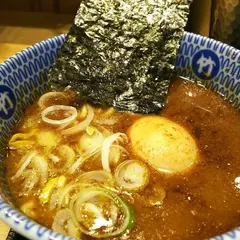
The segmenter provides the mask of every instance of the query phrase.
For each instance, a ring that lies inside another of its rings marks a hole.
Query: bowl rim
[[[52,230],[40,224],[29,218],[22,213],[18,210],[9,204],[4,199],[0,193],[0,219],[4,222],[14,230],[23,236],[29,239],[56,240],[74,240],[74,239],[55,232]],[[11,62],[12,60],[17,58],[23,56],[23,54],[29,51],[29,49],[35,49],[40,47],[44,43],[48,43],[51,41],[61,41],[61,38],[65,38],[67,34],[62,34],[39,42],[18,52],[4,61],[0,66],[0,71],[8,68],[7,63]],[[219,240],[236,239],[240,239],[240,226],[223,234],[222,234],[209,239],[210,240]],[[222,44],[223,47],[229,47],[235,51],[240,54],[240,50],[237,49],[219,41],[197,34],[187,32],[183,33],[186,38],[191,36],[202,39],[206,40],[208,39],[216,43]],[[0,80],[0,86],[1,84],[1,78]]]

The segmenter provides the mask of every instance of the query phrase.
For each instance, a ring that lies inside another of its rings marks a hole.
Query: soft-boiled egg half
[[[174,122],[169,120],[166,118],[158,116],[147,116],[139,119],[130,127],[128,133],[134,153],[138,155],[141,159],[145,161],[149,164],[154,168],[161,172],[170,173],[168,174],[180,173],[188,170],[197,162],[198,150],[196,143],[194,139],[186,129]]]

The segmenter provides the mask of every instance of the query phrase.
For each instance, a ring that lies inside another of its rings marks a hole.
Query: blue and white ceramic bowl
[[[4,62],[0,67],[0,176],[1,180],[0,205],[0,218],[18,232],[27,238],[35,240],[39,239],[44,240],[68,240],[69,238],[52,231],[44,227],[29,219],[16,209],[6,186],[4,175],[5,171],[3,161],[4,151],[6,143],[6,139],[10,133],[11,129],[29,105],[33,103],[39,96],[48,90],[48,85],[46,81],[47,72],[53,63],[62,44],[65,36],[62,35],[57,37],[41,42],[18,53]],[[218,92],[223,95],[237,107],[240,108],[240,51],[222,43],[200,36],[188,33],[184,34],[176,63],[176,68],[181,76],[201,81],[206,87]],[[240,239],[240,227],[232,231],[212,239],[219,240]]]

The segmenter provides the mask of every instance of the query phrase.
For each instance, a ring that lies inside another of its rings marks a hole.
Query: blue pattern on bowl
[[[62,35],[39,43],[26,49],[10,58],[0,65],[0,158],[2,161],[4,154],[4,148],[6,145],[6,139],[9,135],[13,126],[23,113],[27,106],[31,104],[42,94],[47,91],[49,87],[46,81],[47,72],[53,63],[64,40],[65,35]],[[217,91],[231,101],[233,105],[239,108],[240,104],[239,94],[240,92],[240,51],[220,42],[197,35],[189,33],[185,33],[181,43],[176,63],[176,68],[179,74],[185,77],[202,82],[206,87]],[[10,194],[7,188],[1,187],[0,210],[0,219],[4,221],[16,231],[29,239],[54,240],[70,240],[71,238],[63,236],[48,229],[27,218],[15,208],[14,208]],[[221,240],[240,239],[240,227],[234,230],[220,236],[211,239],[213,240]],[[3,186],[6,184],[4,177],[4,165],[1,160],[0,169],[0,179]]]
[[[201,80],[204,85],[208,88],[218,92],[222,95],[226,97],[232,104],[238,108],[240,107],[240,101],[239,97],[240,91],[240,51],[232,47],[217,41],[208,38],[193,34],[187,33],[183,37],[179,51],[178,57],[176,63],[176,67],[180,75],[187,77],[192,79]],[[214,66],[212,71],[209,70],[211,64],[208,65],[205,71],[198,72],[202,64],[201,58],[206,61],[212,62],[216,66]]]

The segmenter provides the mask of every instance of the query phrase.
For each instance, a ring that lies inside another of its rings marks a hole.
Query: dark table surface
[[[27,239],[18,234],[12,230],[11,229],[8,235],[6,240],[27,240]]]

